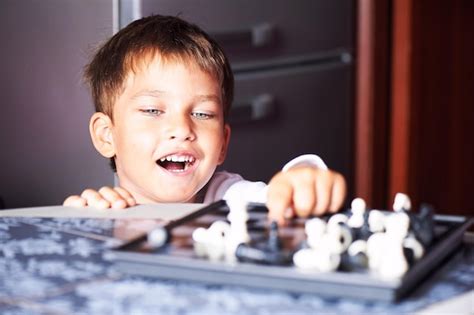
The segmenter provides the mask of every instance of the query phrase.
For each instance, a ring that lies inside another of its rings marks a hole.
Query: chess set
[[[141,235],[124,243],[107,253],[106,258],[113,260],[117,268],[124,273],[179,280],[196,281],[209,284],[240,285],[258,288],[283,290],[299,293],[314,293],[332,297],[352,297],[372,300],[395,301],[405,296],[452,255],[461,244],[464,232],[473,223],[469,218],[458,216],[435,215],[431,206],[423,205],[416,211],[412,211],[409,197],[403,194],[396,194],[392,212],[369,209],[361,198],[354,199],[349,209],[336,214],[319,217],[293,219],[283,226],[279,226],[274,222],[269,222],[265,205],[236,200],[215,202],[181,218],[156,227]]]

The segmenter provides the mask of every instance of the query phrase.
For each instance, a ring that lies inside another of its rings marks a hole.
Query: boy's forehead
[[[196,73],[197,70],[207,74],[207,83],[211,82],[211,86],[215,86],[217,95],[209,92],[203,93],[204,97],[222,102],[222,92],[220,87],[220,83],[216,75],[202,68],[197,62],[190,58],[186,58],[178,56],[164,56],[158,53],[140,56],[142,57],[137,56],[135,60],[131,62],[125,67],[125,79],[123,83],[123,93],[127,89],[134,87],[135,93],[144,93],[146,94],[153,93],[153,96],[159,96],[167,92],[156,87],[158,83],[169,84],[168,79],[170,79],[170,75],[182,78],[185,80],[190,79],[188,72],[183,75],[177,68],[182,68],[192,73]],[[160,72],[166,72],[166,77],[161,77]]]
[[[150,67],[166,69],[168,67],[173,67],[179,65],[185,66],[190,69],[194,69],[199,70],[212,74],[201,67],[200,67],[198,62],[190,57],[173,54],[164,55],[158,51],[151,51],[138,54],[131,55],[125,63],[124,69],[127,77],[142,74],[150,69]]]

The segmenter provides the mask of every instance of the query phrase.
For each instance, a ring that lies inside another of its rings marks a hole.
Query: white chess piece
[[[384,231],[384,226],[385,216],[381,211],[377,210],[371,210],[369,213],[368,222],[370,231],[373,233],[382,232]]]
[[[303,269],[311,269],[323,272],[327,272],[336,270],[340,263],[340,255],[335,255],[330,252],[327,247],[319,247],[316,249],[308,248],[302,249],[296,252],[293,256],[293,262],[296,267]]]
[[[305,232],[307,237],[307,241],[308,245],[312,248],[317,248],[322,240],[324,234],[325,234],[327,225],[325,221],[319,218],[314,218],[307,220],[305,223]]]
[[[250,241],[250,237],[248,233],[247,224],[248,219],[247,204],[243,199],[237,198],[230,200],[226,200],[229,207],[229,213],[227,217],[230,223],[230,231],[226,237],[226,259],[230,262],[236,261],[235,252],[238,246],[242,243],[247,243]]]
[[[378,267],[378,273],[383,277],[392,279],[401,277],[408,269],[408,263],[404,255],[403,247],[403,243],[408,233],[409,223],[409,218],[407,214],[403,212],[397,212],[390,215],[386,220],[386,224],[385,248],[384,254],[381,258],[380,264]]]
[[[340,213],[336,213],[330,217],[327,223],[328,225],[337,224],[347,224],[349,219],[347,215]]]
[[[399,212],[404,210],[407,211],[411,210],[411,201],[408,195],[401,193],[397,193],[395,196],[393,205],[393,209],[395,212]]]
[[[351,210],[352,214],[347,223],[350,227],[355,228],[361,228],[364,223],[364,214],[366,210],[366,205],[365,201],[361,198],[356,198],[352,201],[351,206]]]
[[[332,223],[333,224],[328,224],[326,228],[326,232],[323,236],[322,242],[324,246],[328,248],[331,253],[336,254],[342,254],[349,247],[352,242],[352,236],[350,231],[347,227]]]
[[[298,251],[293,256],[293,262],[296,267],[304,269],[311,269],[323,272],[333,271],[336,270],[340,263],[340,254],[343,250],[343,246],[345,246],[345,242],[341,243],[341,239],[347,239],[343,235],[343,228],[339,225],[337,220],[341,219],[344,220],[343,218],[335,219],[331,222],[331,226],[323,220],[319,218],[313,218],[306,221],[305,226],[305,230],[309,247]]]
[[[350,256],[355,256],[360,253],[367,255],[367,241],[363,240],[357,240],[350,244],[350,245],[347,251]]]
[[[195,252],[198,257],[206,257],[213,261],[218,261],[223,259],[225,255],[226,251],[226,238],[230,231],[230,227],[228,223],[223,221],[216,221],[207,229],[200,227],[193,231],[192,237],[194,242],[194,248]]]
[[[206,243],[208,238],[207,235],[207,231],[204,227],[199,227],[193,231],[192,236],[194,248],[194,250],[197,256],[202,258],[207,257],[207,248]]]
[[[369,260],[369,268],[375,272],[377,271],[385,254],[386,246],[385,247],[386,239],[386,234],[382,232],[378,232],[373,234],[368,238],[367,243],[367,256]]]
[[[413,252],[415,261],[416,260],[418,260],[423,257],[424,253],[424,249],[422,244],[414,237],[412,236],[408,236],[410,237],[405,238],[403,242],[403,247],[411,249]]]

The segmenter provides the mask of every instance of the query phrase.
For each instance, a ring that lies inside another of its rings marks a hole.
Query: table
[[[443,311],[466,314],[474,314],[474,242],[467,237],[466,241],[453,257],[408,297],[400,302],[393,303],[346,299],[330,299],[311,294],[293,294],[285,292],[253,289],[237,286],[208,285],[181,281],[162,280],[121,274],[110,261],[105,260],[103,256],[113,235],[114,223],[122,219],[98,218],[74,218],[0,217],[0,314],[222,314],[381,314],[406,314]],[[456,301],[454,309],[445,305],[452,300]],[[445,303],[437,308],[438,301]]]

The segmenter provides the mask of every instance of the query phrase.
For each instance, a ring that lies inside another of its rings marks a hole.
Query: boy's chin
[[[157,200],[162,200],[159,202],[164,203],[194,203],[196,199],[195,194],[188,194],[190,195],[184,194],[177,194],[171,193],[173,194],[168,194],[164,197],[160,198],[157,198]],[[178,193],[180,192],[175,192]]]

